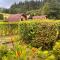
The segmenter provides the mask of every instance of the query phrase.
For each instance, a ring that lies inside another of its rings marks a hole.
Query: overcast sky
[[[0,7],[7,8],[9,8],[12,4],[16,2],[17,3],[20,1],[26,1],[24,0],[0,0]]]
[[[0,0],[0,7],[7,8],[8,8],[13,4],[16,2],[17,3],[21,1],[24,2],[22,1],[26,1],[24,0]],[[31,0],[26,0],[28,1],[29,1]],[[36,1],[37,0],[35,0],[35,1]]]

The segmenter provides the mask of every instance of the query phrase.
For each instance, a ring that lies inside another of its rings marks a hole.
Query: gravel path
[[[12,40],[12,38],[17,36],[18,35],[15,35],[11,36],[0,36],[0,46],[1,44],[6,45],[10,48],[14,47],[13,46],[11,38]],[[14,43],[14,42],[13,41],[13,43]]]

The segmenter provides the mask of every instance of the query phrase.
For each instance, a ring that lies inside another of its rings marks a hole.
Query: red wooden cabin
[[[25,14],[21,13],[22,14],[12,14],[8,17],[7,21],[10,22],[15,22],[20,21],[27,20],[27,16]]]
[[[45,15],[41,15],[43,16],[33,16],[32,19],[46,19],[48,17]]]

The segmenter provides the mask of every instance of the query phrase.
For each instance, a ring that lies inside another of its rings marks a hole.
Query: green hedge
[[[60,21],[55,22],[57,23],[59,34],[58,33],[58,38],[56,39],[60,40]]]
[[[8,23],[2,22],[4,23],[0,22],[0,36],[6,36],[13,35],[17,35],[18,33],[18,24],[15,24],[11,23],[13,24],[6,22]]]
[[[51,49],[54,44],[56,41],[58,35],[57,32],[58,34],[58,29],[56,23],[52,21],[40,21],[36,20],[38,21],[32,21],[20,22],[20,36],[21,36],[23,41],[26,43],[30,43],[32,46],[37,47],[42,47],[42,49]]]
[[[0,14],[0,20],[3,20],[4,19],[3,14]]]

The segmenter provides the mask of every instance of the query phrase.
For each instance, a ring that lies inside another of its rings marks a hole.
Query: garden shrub
[[[0,20],[3,20],[4,19],[3,14],[0,14]]]
[[[56,57],[56,60],[60,60],[60,41],[58,42],[56,42],[55,46],[53,48],[53,53]]]
[[[8,26],[5,24],[0,24],[0,36],[5,36],[7,34]]]
[[[2,60],[3,55],[4,56],[7,56],[7,51],[8,53],[7,48],[7,47],[3,45],[0,45],[0,60]]]
[[[17,35],[18,33],[18,25],[16,24],[10,24],[7,22],[9,24],[0,24],[0,36],[6,36],[13,35]]]
[[[42,47],[42,49],[51,49],[54,44],[56,41],[58,35],[57,32],[58,31],[57,27],[54,22],[50,22],[49,20],[49,22],[45,21],[41,21],[37,20],[38,21],[25,21],[27,22],[23,21],[25,22],[20,22],[20,34],[22,38],[22,40],[26,42],[26,43],[30,43],[32,46],[37,47]]]
[[[60,40],[60,21],[58,21],[57,23],[59,34],[58,32],[58,36],[57,40]]]
[[[39,50],[38,51],[37,53],[39,54],[37,54],[40,60],[56,60],[56,58],[54,54],[53,55],[52,51],[47,51],[49,50],[45,51],[47,50],[43,51]]]
[[[16,24],[8,24],[9,27],[8,31],[9,30],[10,35],[14,35],[18,34],[18,25]]]
[[[46,58],[46,60],[56,60],[56,58],[52,53],[52,55]]]

